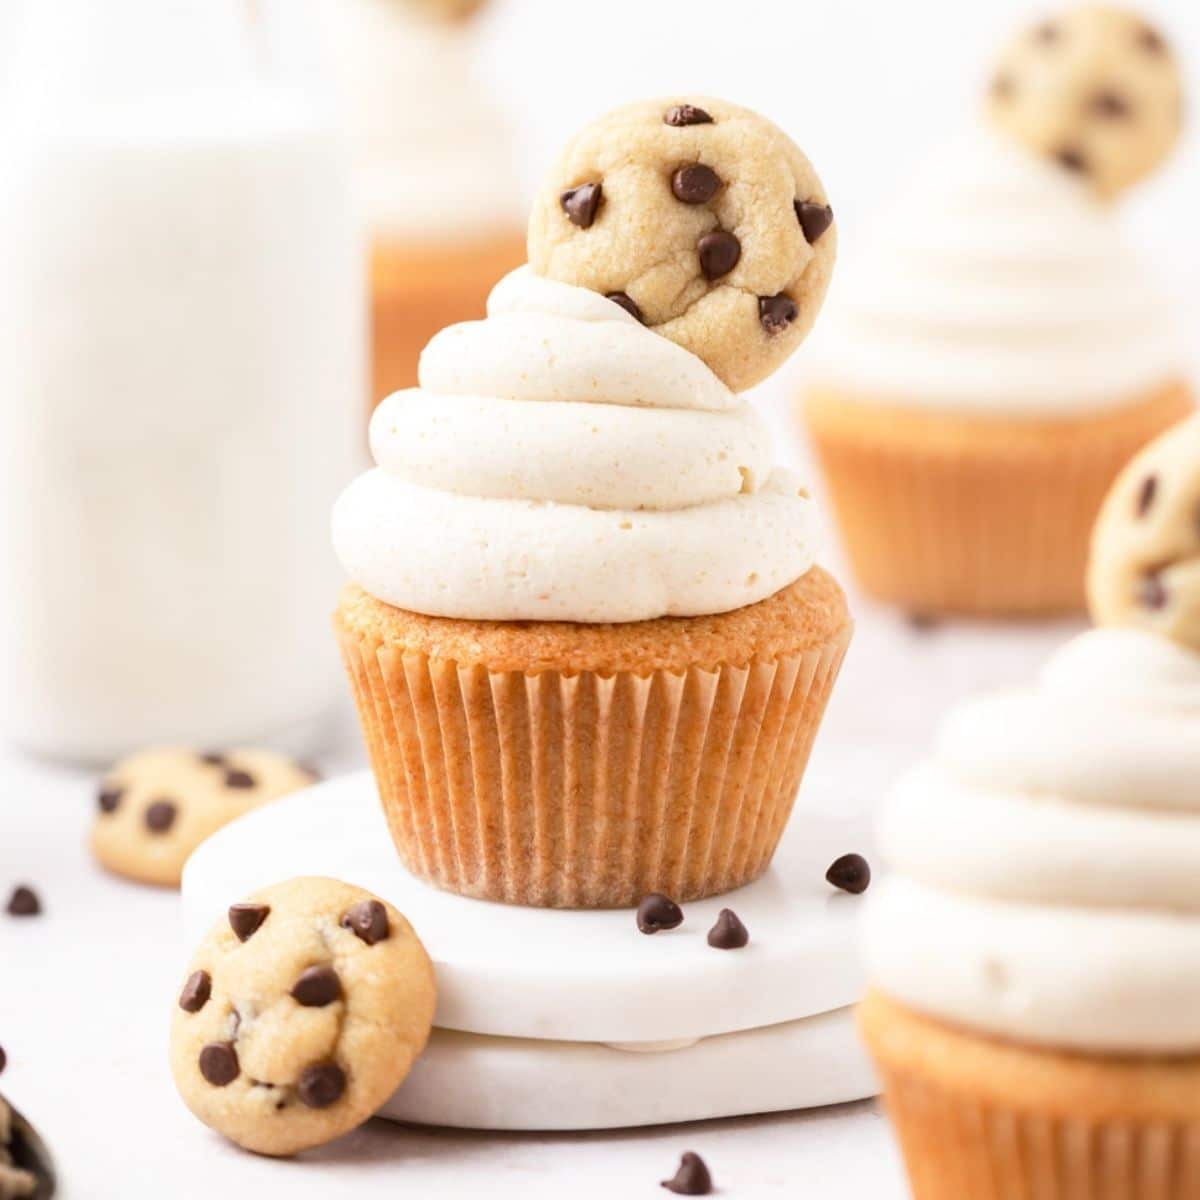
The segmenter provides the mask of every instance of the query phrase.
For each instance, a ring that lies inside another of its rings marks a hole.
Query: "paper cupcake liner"
[[[1085,573],[1091,530],[1103,499],[1119,471],[1142,446],[1192,410],[1190,394],[1181,386],[1172,386],[1138,404],[1084,420],[1058,421],[975,419],[858,403],[839,396],[811,394],[805,401],[805,414],[825,475],[847,552],[863,586],[874,595],[918,612],[950,612],[981,615],[1034,615],[1083,609]]]
[[[849,641],[850,629],[810,652],[752,665],[633,674],[495,672],[389,648],[339,625],[338,634],[391,833],[402,860],[415,875],[458,894],[529,906],[590,908],[632,906],[649,892],[663,891],[681,902],[711,896],[751,882],[767,868],[787,822],[815,736]]]

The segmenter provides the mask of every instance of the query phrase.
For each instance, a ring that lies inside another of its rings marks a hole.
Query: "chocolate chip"
[[[240,942],[245,942],[256,932],[267,918],[271,910],[267,905],[248,903],[239,903],[230,907],[228,911],[229,924]]]
[[[178,1002],[180,1008],[189,1013],[195,1013],[201,1010],[208,1002],[211,996],[211,978],[208,973],[202,970],[198,970],[189,976],[180,994]]]
[[[1090,111],[1102,117],[1115,119],[1128,117],[1132,109],[1129,103],[1119,92],[1111,90],[1102,90],[1093,97],[1089,105]]]
[[[297,768],[302,772],[310,777],[313,782],[320,782],[323,778],[323,774],[319,768],[307,763],[297,764]]]
[[[573,224],[584,229],[590,228],[595,219],[597,211],[603,199],[602,183],[587,183],[563,192],[560,197],[560,203],[567,216]]]
[[[644,934],[654,934],[660,931],[677,928],[683,921],[683,913],[678,904],[668,897],[659,893],[651,893],[644,897],[638,907],[636,917],[638,929]]]
[[[205,752],[198,755],[199,760],[205,765],[216,766],[224,766],[227,760],[225,754],[218,752]]]
[[[340,921],[341,926],[350,930],[361,940],[370,947],[390,936],[390,923],[385,906],[379,900],[371,899],[357,902],[343,915]]]
[[[1139,490],[1137,502],[1137,517],[1142,518],[1148,515],[1157,497],[1158,489],[1158,476],[1151,474],[1145,478]]]
[[[99,793],[97,799],[99,810],[105,814],[111,814],[117,810],[123,794],[122,789],[114,787],[103,787]]]
[[[865,858],[855,852],[840,857],[833,862],[826,873],[826,879],[832,886],[852,894],[860,894],[866,891],[871,881],[871,872],[869,864]]]
[[[713,119],[708,112],[696,106],[689,104],[682,104],[668,109],[663,118],[664,122],[670,126],[679,127],[713,123]]]
[[[198,1061],[201,1074],[208,1083],[215,1087],[225,1087],[240,1075],[240,1066],[236,1051],[231,1043],[225,1042],[207,1043],[201,1050]]]
[[[303,1007],[324,1007],[340,999],[342,995],[342,987],[336,971],[331,966],[314,966],[305,970],[299,977],[291,990],[292,997]]]
[[[1138,583],[1136,591],[1136,598],[1143,607],[1152,610],[1160,610],[1166,607],[1169,601],[1169,593],[1158,572],[1148,572]]]
[[[709,167],[700,163],[694,163],[678,168],[671,177],[672,192],[679,201],[691,205],[705,204],[714,197],[721,187],[720,177]]]
[[[794,321],[798,314],[798,308],[795,302],[785,294],[781,293],[774,296],[759,298],[759,320],[767,334],[773,336],[782,332]]]
[[[40,900],[36,892],[30,887],[26,885],[20,885],[14,888],[7,905],[7,911],[9,915],[17,917],[39,916],[42,910]]]
[[[7,1065],[7,1055],[2,1046],[0,1046],[0,1073],[3,1073]]]
[[[710,1173],[704,1161],[696,1153],[688,1152],[683,1154],[677,1172],[672,1179],[662,1181],[661,1186],[674,1194],[693,1196],[711,1194],[713,1186]]]
[[[297,1091],[300,1099],[308,1108],[321,1109],[331,1106],[343,1095],[346,1085],[346,1077],[344,1071],[335,1063],[326,1063],[308,1067],[302,1072],[297,1085]]]
[[[1156,30],[1146,25],[1139,33],[1138,41],[1142,48],[1154,54],[1163,54],[1167,49],[1165,38]]]
[[[735,235],[723,230],[717,230],[701,237],[697,245],[700,265],[705,278],[710,281],[720,278],[732,271],[741,258],[741,244]]]
[[[725,908],[720,911],[717,920],[707,935],[708,946],[723,950],[744,948],[749,943],[749,934],[745,926],[732,910]]]
[[[926,612],[913,611],[906,615],[909,626],[915,631],[922,633],[931,631],[939,626],[940,622],[938,617]]]
[[[224,783],[227,788],[241,790],[250,789],[256,786],[256,778],[245,770],[232,769],[226,772]]]
[[[794,209],[806,239],[810,245],[814,245],[833,223],[833,211],[831,206],[808,201],[796,200],[794,204]]]
[[[177,807],[172,801],[161,799],[153,802],[146,810],[144,816],[145,825],[152,833],[165,833],[171,828],[175,821],[177,814]]]
[[[1086,173],[1088,169],[1088,163],[1084,154],[1075,147],[1064,147],[1054,154],[1054,160],[1061,166],[1068,170],[1078,173]]]
[[[606,298],[618,305],[640,322],[644,324],[644,317],[638,305],[623,291],[607,293]]]
[[[1034,29],[1033,34],[1034,40],[1044,45],[1048,45],[1058,42],[1061,37],[1061,29],[1054,22],[1044,22]]]

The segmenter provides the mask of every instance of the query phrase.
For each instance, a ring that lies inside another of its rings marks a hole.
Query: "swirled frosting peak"
[[[645,328],[619,305],[590,290],[545,280],[523,267],[500,282],[490,296],[487,319],[448,327],[431,340],[420,361],[420,387],[394,394],[375,411],[370,442],[377,467],[350,485],[334,509],[335,548],[352,579],[381,601],[429,615],[474,619],[612,622],[720,613],[764,599],[801,577],[813,563],[816,542],[813,503],[788,473],[772,469],[768,434],[762,421],[693,354]]]

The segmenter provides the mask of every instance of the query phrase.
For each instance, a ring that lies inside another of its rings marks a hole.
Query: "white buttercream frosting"
[[[982,127],[964,133],[887,198],[886,214],[863,240],[863,254],[842,271],[812,345],[812,382],[852,391],[875,401],[991,415],[1069,416],[1129,402],[1182,373],[1183,350],[1167,304],[1144,265],[1124,243],[1117,216],[1068,172],[1005,142]]]
[[[1018,1040],[1097,1052],[1155,1053],[1200,1051],[1200,665],[1200,655],[1150,633],[1100,628],[1071,642],[1051,660],[1037,689],[988,696],[961,706],[945,724],[934,759],[903,779],[885,805],[880,828],[881,850],[892,871],[866,907],[865,943],[872,982],[904,1003],[950,1021]]]
[[[371,446],[378,467],[350,485],[334,509],[334,543],[350,576],[377,599],[424,614],[475,619],[613,622],[720,613],[765,599],[802,576],[813,563],[817,540],[814,502],[788,473],[772,468],[765,425],[696,356],[645,328],[620,306],[591,291],[542,279],[523,267],[496,285],[485,320],[449,327],[431,341],[420,359],[420,388],[398,392],[378,407],[371,423]]]

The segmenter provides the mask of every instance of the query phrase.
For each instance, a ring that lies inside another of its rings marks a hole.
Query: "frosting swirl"
[[[487,320],[447,327],[430,342],[421,358],[419,388],[398,392],[378,407],[371,423],[371,447],[378,467],[350,485],[334,509],[334,543],[350,577],[381,601],[429,615],[474,619],[614,622],[720,613],[765,599],[802,576],[813,563],[816,540],[814,504],[788,473],[772,469],[766,425],[698,357],[647,329],[617,304],[589,290],[545,280],[523,267],[498,283],[489,300]]]
[[[864,925],[869,974],[880,988],[913,1007],[999,1036],[1094,1052],[1162,1053],[1200,1050],[1200,758],[1200,654],[1142,631],[1099,629],[1079,637],[1052,658],[1037,689],[992,695],[961,706],[945,724],[934,760],[903,779],[883,809],[880,848],[895,874],[874,892]]]

